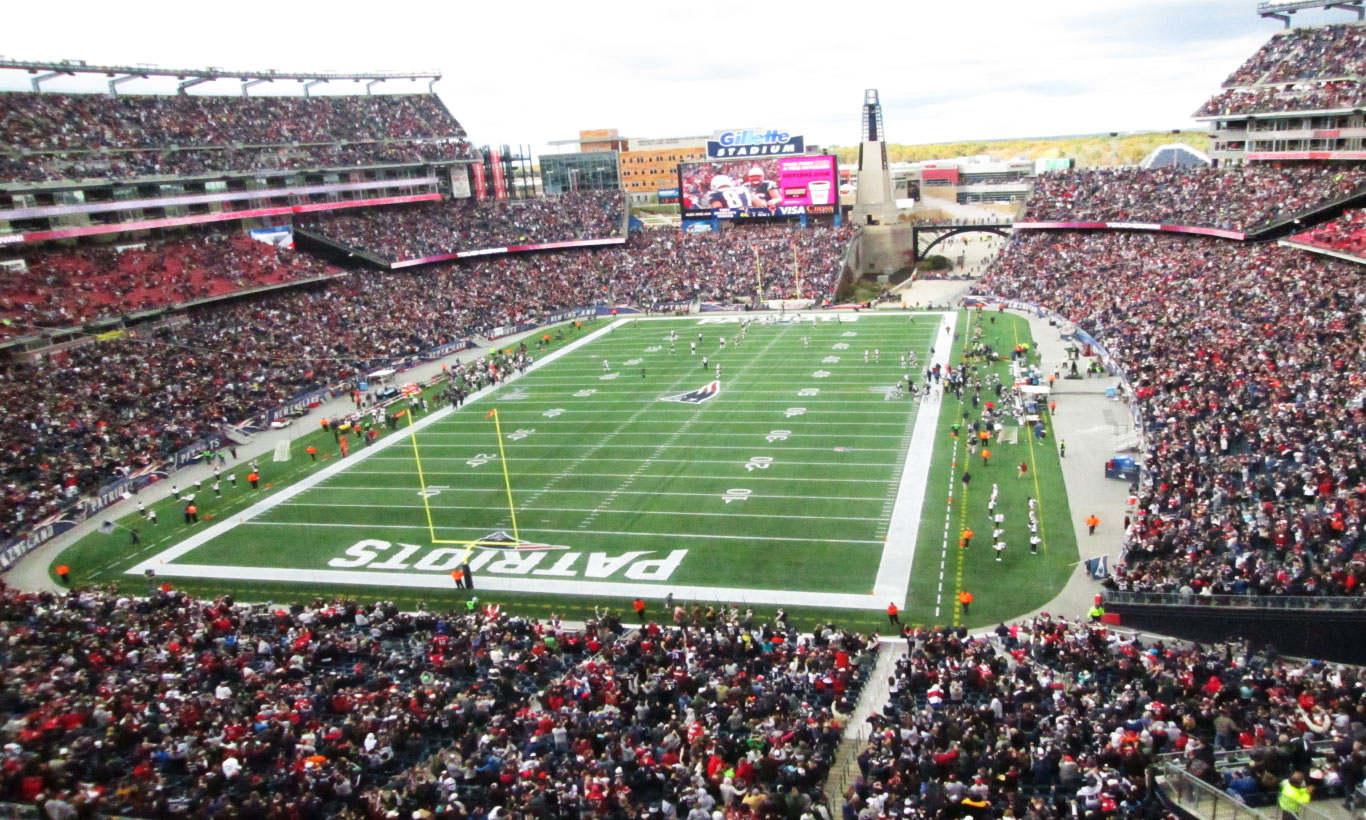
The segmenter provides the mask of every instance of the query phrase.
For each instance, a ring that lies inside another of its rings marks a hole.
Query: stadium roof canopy
[[[1280,20],[1287,29],[1291,24],[1291,16],[1298,11],[1308,9],[1337,9],[1356,13],[1358,21],[1366,17],[1366,9],[1363,5],[1363,0],[1284,0],[1280,2],[1260,2],[1256,8],[1260,17]]]
[[[81,74],[104,74],[110,78],[109,93],[116,96],[118,84],[134,79],[146,79],[153,76],[173,77],[179,80],[178,93],[185,94],[193,85],[218,80],[238,80],[242,83],[241,92],[245,97],[250,87],[266,82],[287,81],[303,83],[305,97],[318,84],[337,81],[365,82],[367,95],[376,84],[391,80],[428,80],[428,90],[443,77],[440,70],[354,72],[323,71],[319,72],[285,72],[274,69],[256,70],[231,70],[218,67],[199,69],[164,68],[153,64],[119,65],[92,65],[83,60],[31,61],[0,59],[0,69],[21,70],[32,74],[32,90],[39,93],[43,82],[57,77]]]

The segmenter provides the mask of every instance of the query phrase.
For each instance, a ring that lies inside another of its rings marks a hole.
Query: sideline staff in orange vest
[[[962,607],[962,611],[964,615],[968,614],[970,606],[974,599],[973,594],[969,591],[963,590],[958,594],[957,599]]]
[[[896,604],[892,601],[888,606],[886,611],[889,619],[889,625],[898,625],[901,623],[899,619],[899,610]]]

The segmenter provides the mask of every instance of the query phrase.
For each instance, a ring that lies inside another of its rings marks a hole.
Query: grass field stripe
[[[627,599],[640,595],[642,588],[650,588],[650,597],[662,597],[665,591],[674,592],[676,599],[703,602],[734,602],[746,605],[792,606],[792,600],[801,600],[803,605],[823,608],[880,611],[884,606],[874,596],[804,590],[781,590],[693,586],[639,582],[581,581],[568,585],[556,580],[545,580],[523,576],[502,576],[483,574],[478,577],[479,591],[510,592],[531,592],[570,596],[612,597]],[[369,572],[349,570],[296,569],[247,566],[169,564],[158,568],[158,576],[223,580],[245,580],[316,584],[356,585],[370,587],[406,587],[449,591],[452,587],[450,577],[441,572]]]
[[[717,432],[708,431],[704,433],[695,433],[679,434],[701,438],[732,437],[752,437],[755,433],[739,433]],[[872,438],[885,441],[887,435],[871,434],[853,434],[833,433],[828,436],[842,440],[850,438]],[[582,433],[578,432],[572,433],[540,432],[538,427],[537,437],[546,437],[563,436],[573,438],[582,438]],[[449,436],[463,438],[469,438],[464,434],[442,433],[429,433],[424,436],[424,441],[439,436]],[[617,435],[658,436],[653,432],[645,431],[631,432],[627,431]],[[867,448],[875,450],[898,451],[901,448]],[[439,445],[427,444],[430,447],[451,445]],[[609,445],[624,447],[637,445]]]
[[[664,443],[655,445],[655,450],[675,449],[698,450],[742,451],[753,450],[753,446],[746,447],[742,446],[715,445],[698,447],[693,445]],[[530,448],[557,449],[593,446],[586,444],[575,444],[571,442],[566,444],[542,444],[518,443],[518,449]],[[783,452],[831,452],[833,447],[791,447],[783,447]],[[477,449],[477,445],[463,444],[425,444],[427,448]],[[866,447],[856,450],[863,453],[899,453],[901,448]],[[630,449],[639,450],[641,446],[632,444],[603,444],[600,449]],[[456,460],[465,461],[464,457],[429,457],[428,461]],[[396,456],[386,460],[399,460]],[[520,460],[538,460],[536,459],[516,459]]]
[[[816,496],[804,495],[751,495],[750,498],[781,500],[827,500],[848,503],[877,503],[880,499],[872,498],[852,498],[845,496]],[[668,492],[636,490],[623,490],[619,494],[627,495],[670,496],[694,498],[715,498],[716,492]],[[604,489],[593,490],[587,489],[546,489],[543,493],[578,494],[608,494],[612,490]],[[463,492],[475,492],[486,493],[496,491],[500,488],[453,488],[446,491],[452,494]],[[384,490],[411,493],[409,488],[378,488]],[[437,505],[437,509],[444,509],[443,505]]]
[[[799,421],[794,418],[783,420],[784,426],[802,425],[829,428],[828,422],[805,421]],[[841,428],[847,427],[870,426],[882,429],[886,427],[886,422],[841,422]],[[638,424],[657,424],[674,426],[678,423],[676,419],[665,418],[657,420],[645,420],[634,423]],[[583,423],[572,420],[558,421],[548,419],[544,420],[537,419],[536,423],[540,425],[575,424],[581,427]],[[751,424],[760,426],[767,425],[768,421],[729,421],[728,426],[737,427]],[[773,411],[746,411],[732,410],[731,413],[746,412],[753,412],[771,418]],[[463,423],[453,421],[444,426],[451,427],[459,426]],[[610,415],[613,411],[605,411],[598,414],[595,410],[595,415]],[[656,412],[663,412],[667,408],[654,408]],[[644,431],[635,434],[650,434]],[[796,401],[795,397],[788,402]],[[827,413],[836,411],[821,411]],[[883,433],[880,437],[886,437]]]
[[[884,479],[815,477],[799,477],[765,476],[752,474],[745,477],[748,481],[820,482],[869,483],[886,484]],[[411,492],[408,489],[390,486],[382,487],[330,485],[327,490],[374,490]],[[347,475],[400,475],[401,473],[390,471],[375,471],[356,470],[348,471]],[[734,476],[689,476],[696,480],[732,480]],[[559,473],[535,472],[522,472],[521,477],[551,477]],[[597,473],[594,477],[609,478],[623,478],[631,474],[623,473]],[[642,478],[665,480],[671,480],[677,477],[672,475],[642,475]],[[491,489],[466,487],[465,489]]]
[[[395,444],[411,433],[400,430],[378,439],[374,445],[363,447],[346,458],[340,459],[296,483],[259,501],[240,513],[200,531],[183,541],[132,566],[124,574],[141,575],[147,568],[160,572],[174,560],[208,542],[225,534],[289,499],[317,485]],[[553,361],[609,332],[610,326],[590,333],[547,355],[530,366],[528,373]],[[456,411],[449,405],[431,413],[413,425],[415,430],[422,430]],[[494,384],[472,394],[466,403],[471,404],[502,388],[505,384]]]
[[[548,528],[535,528],[528,531],[534,533],[617,535],[622,536],[668,538],[691,538],[721,540],[775,541],[799,543],[832,543],[883,546],[883,541],[874,539],[801,538],[786,536],[712,534],[687,533],[683,534],[655,532]],[[292,522],[252,520],[243,522],[243,526],[262,526],[321,527],[351,529],[383,529],[422,530],[421,525],[376,524],[372,523],[358,524],[335,522]],[[454,530],[485,531],[488,527],[449,525],[438,525],[437,530]],[[473,543],[467,541],[445,542],[436,542],[464,544]]]
[[[602,512],[614,514],[725,517],[738,519],[749,518],[767,518],[828,521],[866,521],[866,516],[801,515],[731,512],[716,512],[657,510],[608,510]],[[547,512],[590,513],[593,509],[572,507],[544,507],[530,508],[523,506],[524,517],[529,512]],[[419,505],[381,504],[348,504],[347,509],[419,509]],[[290,501],[279,506],[284,507],[314,507],[335,509],[336,505],[327,503]],[[459,510],[487,510],[486,506],[460,505],[440,505],[440,509]],[[771,496],[775,498],[807,500],[810,496]],[[635,493],[647,495],[667,495],[662,493]],[[750,496],[751,499],[765,498],[765,496]],[[579,492],[572,490],[562,490],[558,492]],[[851,499],[837,499],[844,501]]]
[[[892,465],[887,462],[865,462],[843,461],[833,462],[805,461],[800,463],[805,466],[887,467]],[[677,464],[733,464],[735,460],[673,459],[655,459],[654,463]],[[555,462],[568,461],[581,464],[587,458],[540,458],[532,457],[522,458],[514,457],[506,460],[513,462]],[[620,457],[604,457],[594,461],[637,463],[640,459]],[[444,472],[429,471],[434,476],[462,475],[469,476],[468,472]],[[465,459],[453,458],[429,458],[428,461],[462,461]]]
[[[821,412],[828,414],[856,415],[865,417],[869,415],[869,411],[854,411],[826,410]],[[742,414],[762,415],[769,416],[774,411],[768,410],[747,410],[735,409],[727,412]],[[601,411],[595,411],[595,415],[603,416],[612,415],[633,415],[636,411],[620,411],[605,410]],[[863,422],[864,426],[885,426],[885,423],[873,422]],[[886,408],[888,403],[880,400],[872,404],[881,408]],[[679,408],[658,408],[659,411],[679,410]],[[774,403],[789,403],[798,400],[796,398]],[[893,405],[890,412],[894,412],[900,405]],[[664,423],[670,420],[664,419],[658,423]],[[847,406],[850,404],[845,402],[841,405]],[[457,425],[460,422],[452,422]]]

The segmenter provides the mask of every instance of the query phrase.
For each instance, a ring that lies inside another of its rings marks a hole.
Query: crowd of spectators
[[[121,96],[0,92],[0,179],[11,181],[175,175],[232,171],[275,170],[453,159],[472,155],[463,129],[434,94],[300,97],[257,97],[162,95]]]
[[[609,264],[616,273],[615,295],[639,305],[697,299],[730,303],[751,301],[756,294],[769,299],[790,298],[811,299],[819,303],[830,296],[838,280],[842,256],[857,229],[818,224],[800,230],[781,223],[732,226],[719,233],[691,234],[668,231],[634,234],[624,253],[608,251],[608,255],[617,257]]]
[[[868,639],[828,627],[801,637],[782,620],[762,624],[734,607],[678,608],[672,625],[649,624],[628,635],[610,614],[569,632],[554,615],[544,624],[471,599],[461,613],[401,613],[391,604],[332,600],[283,608],[194,600],[164,585],[145,599],[90,589],[59,595],[0,591],[0,687],[5,723],[0,729],[0,800],[39,806],[55,819],[103,813],[151,817],[308,820],[330,816],[375,820],[418,817],[493,818],[513,813],[545,818],[708,817],[813,817],[826,775],[870,660]]]
[[[393,262],[434,257],[459,251],[477,250],[514,245],[615,237],[624,234],[625,193],[619,190],[570,192],[559,196],[474,203],[470,201],[442,201],[354,211],[321,212],[300,218],[298,227],[329,240]]]
[[[845,796],[845,818],[893,817],[926,820],[1021,818],[1036,820],[1160,817],[1167,815],[1149,796],[1148,770],[1158,755],[1175,754],[1193,773],[1222,790],[1246,775],[1238,766],[1225,771],[1215,764],[1215,751],[1246,749],[1255,775],[1256,791],[1239,793],[1243,800],[1274,798],[1279,780],[1299,770],[1327,795],[1345,796],[1361,780],[1366,736],[1366,682],[1356,669],[1282,660],[1271,650],[1253,651],[1241,644],[1207,648],[1150,643],[1111,631],[1103,625],[1043,615],[998,629],[991,635],[968,637],[965,631],[907,629],[908,645],[890,682],[891,696],[858,760],[860,776]],[[1316,741],[1331,741],[1330,749],[1314,749]]]
[[[1346,212],[1337,219],[1323,224],[1303,233],[1290,237],[1289,241],[1305,244],[1351,255],[1366,260],[1366,210],[1357,209]]]
[[[1343,197],[1366,188],[1366,166],[1313,163],[1290,166],[1260,164],[1225,168],[1093,168],[1047,173],[1036,178],[1022,221],[1129,221],[1205,227],[1248,232],[1288,218],[1311,208]]]
[[[1360,108],[1366,100],[1366,88],[1355,79],[1319,83],[1230,88],[1222,90],[1203,105],[1193,116],[1227,116],[1282,112],[1313,111]]]
[[[539,322],[554,311],[596,304],[654,306],[673,301],[752,296],[756,287],[755,248],[760,248],[760,270],[769,292],[790,296],[797,288],[794,254],[801,270],[801,291],[819,299],[828,295],[836,279],[838,262],[852,228],[762,226],[703,237],[669,231],[633,236],[625,246],[490,257],[410,271],[351,273],[318,283],[192,308],[181,323],[51,353],[33,362],[0,364],[0,404],[6,408],[0,463],[0,539],[23,533],[77,496],[162,459],[228,423],[238,424],[305,392],[339,384],[392,361],[506,327]]]
[[[38,182],[73,179],[118,179],[140,177],[212,175],[222,173],[265,172],[335,168],[350,168],[394,164],[413,164],[469,158],[475,153],[465,141],[451,142],[388,140],[384,142],[266,147],[232,147],[155,151],[96,151],[80,153],[53,153],[11,157],[0,154],[0,180],[11,182]]]
[[[1357,77],[1366,74],[1366,25],[1358,23],[1288,29],[1275,35],[1224,81],[1224,87],[1252,85],[1262,83],[1283,84],[1318,79]]]
[[[1285,247],[1241,244],[1195,237],[1133,233],[1062,233],[1041,231],[1018,234],[982,281],[984,290],[1052,307],[1105,344],[1133,385],[1146,435],[1145,478],[1127,534],[1125,557],[1107,584],[1123,590],[1285,596],[1362,595],[1366,574],[1362,524],[1366,506],[1366,348],[1362,331],[1366,300],[1360,265]]]
[[[11,334],[31,333],[36,327],[71,327],[95,320],[227,294],[240,290],[341,273],[338,269],[290,249],[269,245],[239,234],[235,236],[208,235],[127,246],[122,250],[110,245],[92,245],[75,248],[48,247],[35,249],[21,256],[25,269],[0,268],[0,317],[13,323],[0,329]]]

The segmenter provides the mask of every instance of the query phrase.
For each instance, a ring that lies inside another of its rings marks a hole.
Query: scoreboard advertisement
[[[837,166],[835,157],[827,155],[810,155],[796,157],[690,162],[680,163],[678,173],[683,218],[755,218],[834,214],[838,206]]]

